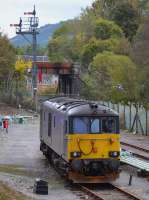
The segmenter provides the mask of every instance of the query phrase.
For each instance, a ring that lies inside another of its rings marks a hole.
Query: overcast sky
[[[10,37],[14,36],[15,34],[15,29],[11,27],[10,26],[11,23],[18,23],[19,19],[19,17],[23,16],[24,11],[32,11],[33,5],[35,4],[36,6],[38,15],[40,19],[40,26],[50,23],[55,23],[64,20],[70,19],[75,17],[79,15],[81,11],[81,8],[85,8],[88,6],[90,6],[93,1],[94,0],[0,0],[1,5],[0,6],[0,31],[6,34]]]

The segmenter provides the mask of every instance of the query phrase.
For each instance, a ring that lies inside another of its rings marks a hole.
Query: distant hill
[[[56,29],[58,29],[61,25],[61,23],[57,23],[55,24],[48,24],[39,28],[39,33],[40,33],[37,37],[37,39],[38,45],[43,46],[43,47],[47,45],[49,40],[52,36]],[[29,45],[29,44],[22,36],[18,35],[10,39],[11,43],[17,47],[26,46],[24,45]],[[31,40],[31,37],[29,36],[26,37],[30,40]]]

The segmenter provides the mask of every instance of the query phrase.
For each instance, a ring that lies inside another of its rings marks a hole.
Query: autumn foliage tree
[[[16,74],[20,75],[19,76],[20,81],[22,78],[23,80],[26,73],[27,75],[27,70],[32,68],[32,61],[24,61],[23,59],[19,58],[16,60],[15,66],[15,70]]]
[[[7,80],[10,75],[14,70],[15,62],[15,50],[14,48],[10,43],[7,37],[5,36],[0,36],[0,76],[1,80]]]
[[[15,53],[15,49],[10,43],[7,37],[2,35],[0,37],[0,84],[1,88],[5,91],[6,94],[11,88],[11,81],[12,81],[15,68],[15,60],[16,58]]]

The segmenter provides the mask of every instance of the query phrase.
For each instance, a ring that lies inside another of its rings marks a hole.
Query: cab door
[[[52,115],[49,111],[47,114],[48,118],[48,125],[47,129],[48,133],[48,140],[51,145],[52,141]]]
[[[66,160],[67,159],[68,149],[68,121],[66,118],[63,122],[63,128],[62,132],[63,130],[62,136],[63,136],[62,140],[63,142],[62,146],[63,156]]]

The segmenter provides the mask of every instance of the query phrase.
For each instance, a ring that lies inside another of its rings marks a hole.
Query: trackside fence
[[[110,102],[102,102],[104,101],[100,102],[100,103],[105,105],[118,112],[120,117],[120,125],[122,129],[126,129],[130,131],[128,132],[133,132],[133,133],[142,135],[149,136],[149,111],[142,107],[137,107],[137,109],[134,105],[130,105],[114,104]]]

